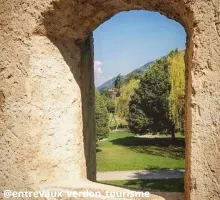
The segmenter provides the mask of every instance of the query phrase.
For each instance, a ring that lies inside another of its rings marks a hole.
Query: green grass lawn
[[[184,192],[184,179],[182,178],[178,179],[167,179],[169,180],[164,179],[160,180],[132,180],[114,181],[103,181],[100,183],[117,186],[130,189],[135,189],[147,191],[152,191],[171,192]]]
[[[174,142],[170,137],[156,138],[142,138],[136,137],[131,133],[127,131],[119,131],[117,132],[111,132],[108,139],[101,141],[97,142],[97,171],[118,171],[133,170],[156,169],[182,169],[185,167],[184,150],[184,137],[178,137]]]

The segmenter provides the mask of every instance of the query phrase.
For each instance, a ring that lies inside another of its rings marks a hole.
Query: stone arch
[[[66,38],[64,39],[73,38],[77,40],[77,41],[85,39],[95,28],[116,14],[122,11],[137,10],[143,10],[154,11],[158,12],[167,17],[173,19],[178,22],[184,26],[188,35],[191,34],[193,25],[193,13],[192,9],[188,3],[183,0],[179,0],[172,2],[169,0],[161,0],[147,1],[133,0],[135,1],[127,0],[122,0],[118,1],[114,0],[108,1],[87,1],[73,1],[75,2],[69,1],[62,0],[58,1],[54,1],[49,3],[45,12],[41,13],[42,17],[41,22],[36,28],[35,33],[40,34],[51,36],[53,38]]]
[[[177,0],[155,0],[151,1],[135,0],[111,0],[107,1],[91,0],[86,1],[82,0],[44,0],[36,1],[32,0],[12,1],[2,1],[0,16],[2,20],[1,38],[2,56],[0,60],[1,68],[0,72],[1,78],[0,86],[3,99],[0,112],[1,148],[1,177],[4,177],[0,186],[4,189],[13,189],[17,190],[28,187],[33,188],[46,184],[50,186],[64,187],[71,187],[73,182],[78,183],[82,180],[87,178],[91,180],[95,180],[95,136],[92,118],[94,112],[93,103],[94,99],[93,92],[93,41],[91,33],[96,27],[120,11],[145,9],[158,12],[181,23],[185,28],[187,34],[186,73],[187,80],[186,111],[186,164],[187,162],[185,185],[186,199],[219,199],[219,150],[220,137],[219,131],[220,119],[219,108],[220,84],[220,70],[219,66],[220,58],[220,2],[216,0],[208,2],[204,0],[197,1]],[[15,178],[19,171],[21,178]],[[13,159],[10,158],[9,153],[13,153]]]

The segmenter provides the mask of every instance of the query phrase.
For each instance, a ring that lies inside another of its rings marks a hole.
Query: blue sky
[[[97,28],[94,32],[94,47],[95,53],[94,57],[95,83],[97,87],[111,78],[119,74],[125,75],[133,70],[142,66],[148,62],[159,58],[169,53],[172,49],[177,48],[181,50],[185,49],[186,34],[184,29],[180,24],[161,15],[159,13],[147,11],[130,11],[126,12],[122,12],[116,15]]]

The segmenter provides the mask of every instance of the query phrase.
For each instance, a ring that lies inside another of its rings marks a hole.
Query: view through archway
[[[185,75],[185,66],[184,61],[186,34],[183,27],[178,23],[163,16],[158,13],[146,11],[131,11],[120,13],[96,29],[94,33],[94,42],[95,54],[94,67],[96,91],[96,103],[95,101],[96,115],[97,151],[97,180],[107,184],[126,187],[133,189],[145,190],[149,190],[153,192],[169,192],[169,198],[183,198],[182,194],[184,190],[185,146],[184,119]]]

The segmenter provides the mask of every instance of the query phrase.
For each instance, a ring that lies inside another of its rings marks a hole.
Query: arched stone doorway
[[[106,1],[92,0],[86,1],[76,0],[72,1],[68,0],[53,1],[49,0],[31,1],[23,0],[19,1],[5,1],[1,3],[0,14],[1,20],[1,43],[0,96],[1,164],[1,185],[3,189],[12,189],[17,190],[28,187],[32,188],[44,184],[71,187],[72,183],[84,179],[95,180],[95,138],[93,117],[94,111],[93,104],[94,100],[93,89],[93,48],[92,31],[99,25],[120,11],[139,9],[157,11],[164,15],[177,21],[184,26],[187,34],[186,71],[187,82],[186,89],[186,167],[185,185],[186,199],[219,199],[219,172],[220,114],[220,83],[220,2],[216,0],[211,1],[161,0],[146,1],[140,0],[112,0]]]

